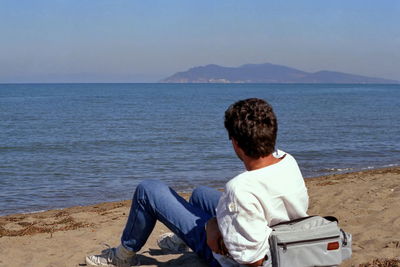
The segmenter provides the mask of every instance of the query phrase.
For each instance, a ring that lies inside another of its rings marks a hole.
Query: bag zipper
[[[302,240],[289,242],[285,242],[277,243],[278,246],[282,246],[284,251],[288,250],[287,249],[287,246],[290,245],[298,244],[302,243],[306,243],[320,241],[332,239],[340,238],[340,235],[338,235],[336,236],[326,237],[322,238],[310,239],[306,240]]]

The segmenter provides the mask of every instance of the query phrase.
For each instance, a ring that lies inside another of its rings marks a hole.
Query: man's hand
[[[218,227],[217,219],[214,217],[207,222],[206,226],[207,244],[213,252],[223,255],[227,255],[228,251],[224,243],[223,238]]]
[[[251,267],[255,267],[262,266],[264,262],[264,258],[263,258],[259,260],[250,264],[244,264],[247,266]]]

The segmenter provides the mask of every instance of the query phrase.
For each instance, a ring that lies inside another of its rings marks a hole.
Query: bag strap
[[[340,230],[342,233],[343,237],[342,244],[343,246],[347,246],[348,240],[347,239],[347,235],[344,230],[340,228]]]

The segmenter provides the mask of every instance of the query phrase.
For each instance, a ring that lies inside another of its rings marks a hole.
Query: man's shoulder
[[[290,163],[294,161],[295,163],[296,161],[294,157],[294,156],[289,153],[282,150],[277,150],[273,153],[274,157],[282,159],[284,163]]]
[[[300,170],[296,161],[294,157],[290,154],[280,150],[279,150],[273,155],[278,158],[282,158],[281,161],[273,165],[268,166],[264,168],[252,171],[246,171],[237,175],[228,182],[225,186],[225,191],[233,193],[236,191],[244,192],[247,191],[252,192],[258,189],[254,187],[261,187],[265,188],[270,187],[274,187],[275,184],[294,182],[294,180],[303,180]]]
[[[243,172],[234,177],[226,183],[225,187],[225,191],[228,192],[233,192],[237,190],[238,188],[242,188],[243,190],[243,186],[247,183],[247,180],[249,176],[249,172],[245,171],[246,172]]]

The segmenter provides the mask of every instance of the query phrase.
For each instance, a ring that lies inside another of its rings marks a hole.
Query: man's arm
[[[224,243],[223,238],[219,229],[217,219],[214,217],[207,222],[206,226],[207,244],[213,252],[223,255],[227,255],[228,251]],[[244,264],[250,267],[255,267],[262,266],[264,259],[264,258],[261,259],[255,262],[248,264]]]
[[[213,252],[223,255],[227,255],[228,253],[227,249],[226,248],[220,231],[218,227],[218,223],[216,217],[212,218],[207,222],[206,227],[207,244]]]

